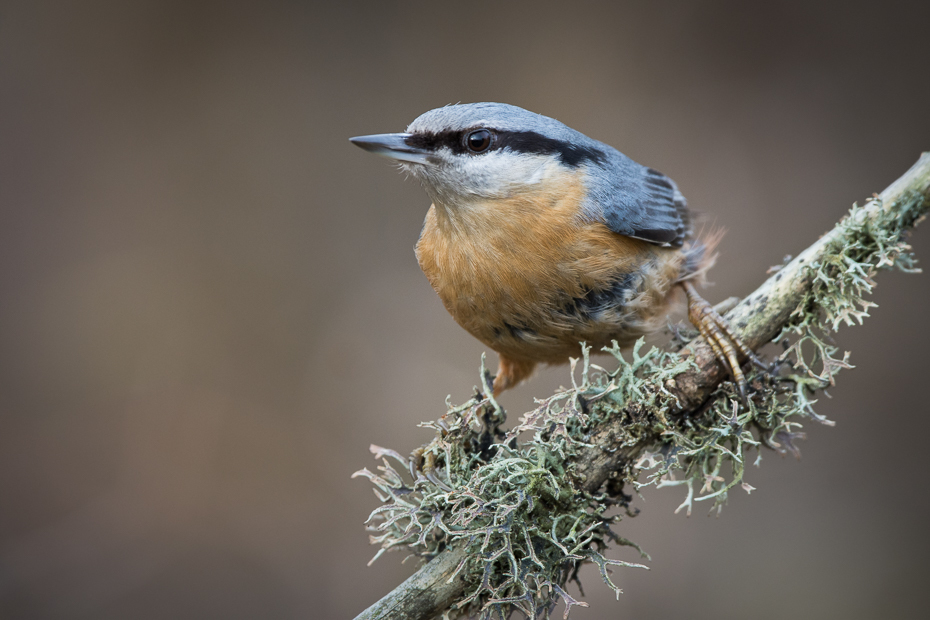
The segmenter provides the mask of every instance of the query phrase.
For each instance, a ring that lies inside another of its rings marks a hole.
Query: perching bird
[[[694,236],[685,199],[672,180],[655,170],[636,163],[612,147],[592,139],[550,118],[501,102],[450,105],[424,113],[410,124],[406,132],[351,138],[358,147],[392,159],[423,185],[432,201],[415,251],[419,264],[448,311],[463,328],[499,354],[499,368],[492,386],[496,395],[528,377],[538,363],[563,363],[579,355],[581,341],[599,349],[615,340],[623,347],[662,326],[674,287],[681,284],[688,297],[689,315],[744,393],[745,381],[736,355],[755,356],[732,336],[725,321],[696,293],[693,284],[710,262],[707,245]]]

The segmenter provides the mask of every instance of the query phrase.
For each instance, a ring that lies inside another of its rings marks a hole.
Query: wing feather
[[[605,224],[614,232],[664,246],[681,247],[690,232],[687,203],[675,184],[671,179],[654,169],[642,166],[625,157],[612,177],[611,190],[602,207]]]

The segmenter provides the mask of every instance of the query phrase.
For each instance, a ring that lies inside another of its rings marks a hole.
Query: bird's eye
[[[478,129],[468,134],[465,139],[465,143],[469,150],[475,153],[481,153],[485,151],[490,147],[492,139],[491,132],[486,129]]]

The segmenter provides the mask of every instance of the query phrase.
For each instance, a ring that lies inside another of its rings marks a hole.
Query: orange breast
[[[556,363],[578,355],[580,340],[599,348],[616,338],[623,346],[655,328],[665,314],[668,292],[680,275],[684,256],[679,250],[659,247],[614,233],[601,223],[584,221],[579,210],[584,191],[582,172],[557,171],[533,192],[523,192],[517,197],[450,207],[434,204],[428,212],[416,251],[420,266],[452,316],[465,329],[494,350],[512,359]]]

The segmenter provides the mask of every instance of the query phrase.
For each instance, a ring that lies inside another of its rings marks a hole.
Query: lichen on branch
[[[466,596],[455,605],[459,613],[507,617],[514,608],[531,617],[547,617],[557,601],[585,606],[566,592],[566,582],[577,579],[577,571],[583,561],[597,564],[605,583],[619,595],[620,589],[609,579],[610,566],[646,567],[640,564],[607,558],[603,553],[610,541],[636,547],[609,529],[621,516],[607,512],[618,501],[575,488],[565,468],[570,455],[582,444],[591,409],[601,400],[621,389],[602,368],[591,373],[587,347],[580,382],[549,397],[506,434],[499,429],[505,414],[492,398],[483,367],[484,386],[466,404],[451,408],[438,421],[424,424],[436,430],[437,438],[409,460],[390,450],[371,448],[382,460],[379,475],[366,470],[357,473],[371,479],[383,504],[372,513],[373,543],[382,545],[378,553],[400,546],[425,557],[432,557],[448,545],[463,544],[469,553],[455,570],[471,585]],[[533,435],[528,441],[518,441],[523,433]]]
[[[718,382],[718,370],[697,341],[685,347],[646,350],[640,340],[626,356],[615,346],[604,350],[617,364],[611,371],[592,363],[585,345],[581,359],[571,362],[571,385],[542,400],[511,429],[505,430],[505,413],[493,399],[482,359],[482,386],[466,404],[451,406],[439,420],[423,424],[437,432],[434,440],[407,458],[391,450],[371,447],[382,463],[376,474],[366,469],[356,474],[370,478],[381,503],[368,520],[379,553],[398,548],[425,559],[457,553],[454,569],[441,572],[442,584],[460,583],[445,600],[429,600],[413,612],[406,602],[387,601],[372,607],[359,618],[428,617],[430,613],[507,618],[515,609],[532,618],[548,618],[560,600],[565,604],[565,618],[580,601],[566,591],[584,561],[596,564],[605,583],[619,595],[609,568],[644,566],[608,557],[608,543],[643,551],[615,531],[623,516],[632,516],[630,490],[638,493],[645,487],[681,486],[685,497],[679,509],[689,513],[701,501],[718,513],[735,487],[753,491],[743,478],[747,462],[758,465],[763,448],[797,454],[805,420],[832,424],[814,411],[818,393],[834,385],[836,372],[851,367],[848,351],[841,356],[831,337],[841,325],[861,324],[874,303],[868,300],[877,270],[889,268],[918,272],[905,235],[930,209],[930,155],[925,155],[911,171],[879,197],[853,209],[832,231],[787,265],[728,315],[738,333],[757,347],[770,340],[783,346],[768,370],[749,374],[749,398],[741,402],[731,381]],[[397,591],[420,601],[422,584],[405,591],[403,584]]]

